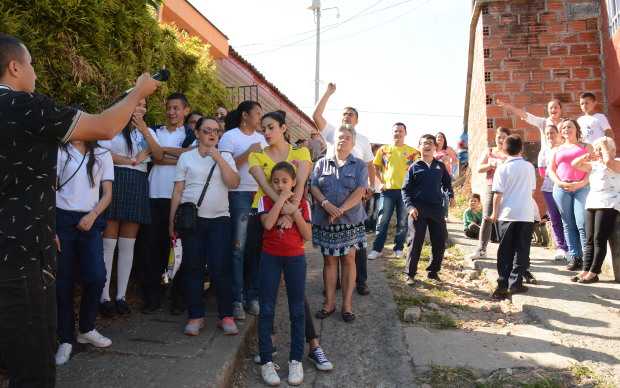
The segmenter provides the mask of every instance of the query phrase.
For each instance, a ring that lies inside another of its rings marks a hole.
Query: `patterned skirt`
[[[146,173],[138,170],[114,166],[115,179],[113,185],[113,195],[111,203],[106,212],[106,218],[109,219],[136,223],[141,224],[150,224],[151,220],[149,197],[149,185]]]
[[[320,248],[322,254],[326,256],[343,256],[347,254],[351,248],[361,249],[366,247],[367,243],[365,231],[365,227],[363,222],[355,225],[347,224],[334,224],[325,226],[317,225],[313,225],[313,245]]]

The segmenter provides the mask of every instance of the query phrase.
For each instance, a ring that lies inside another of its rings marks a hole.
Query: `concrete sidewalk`
[[[206,326],[198,337],[186,337],[182,332],[186,319],[185,315],[173,316],[165,312],[153,315],[143,315],[137,310],[127,319],[116,319],[110,326],[100,329],[101,333],[112,339],[113,345],[106,349],[97,349],[80,345],[74,346],[74,351],[78,351],[67,364],[58,367],[57,386],[61,388],[106,387],[118,388],[123,387],[139,388],[146,387],[224,387],[231,386],[232,372],[239,363],[239,356],[249,333],[255,328],[256,319],[249,314],[247,320],[239,325],[240,336],[224,336],[216,326],[217,314],[212,296],[207,303]]]
[[[608,276],[601,276],[601,282],[589,285],[573,283],[569,280],[576,272],[567,271],[563,262],[554,261],[552,250],[532,246],[530,269],[538,281],[538,285],[531,285],[528,293],[512,296],[512,303],[531,319],[531,329],[525,331],[524,335],[536,337],[545,336],[541,340],[549,342],[555,350],[546,360],[559,356],[579,362],[590,361],[614,376],[616,384],[620,384],[620,284],[616,283]],[[464,264],[479,269],[494,287],[497,280],[496,260],[497,245],[490,243],[487,252],[490,258]],[[477,242],[463,237],[460,224],[450,224],[450,232],[454,241],[468,254],[474,251]]]
[[[361,296],[354,292],[353,308],[357,318],[350,324],[343,322],[340,314],[341,292],[337,294],[337,312],[323,321],[314,319],[322,346],[335,368],[332,372],[318,372],[306,357],[303,362],[305,377],[303,387],[415,387],[411,360],[407,353],[406,345],[396,306],[383,272],[384,260],[368,261],[368,284],[372,294],[365,296]],[[288,359],[290,343],[290,332],[286,296],[282,288],[279,296],[275,322],[276,336],[275,345],[279,352],[274,358],[274,362],[282,367],[279,373],[283,386],[287,386],[286,379],[288,372]],[[322,292],[323,288],[322,273],[323,258],[316,250],[307,246],[308,270],[306,291],[312,314],[321,309],[323,298]],[[250,351],[245,359],[241,385],[249,387],[264,387],[260,374],[260,367],[254,364],[251,358],[258,348],[255,341],[250,347]]]

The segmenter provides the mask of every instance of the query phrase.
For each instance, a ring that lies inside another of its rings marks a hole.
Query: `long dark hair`
[[[448,147],[447,143],[447,139],[446,135],[442,132],[437,132],[437,134],[435,136],[436,139],[440,134],[442,136],[444,141],[443,145],[441,149],[444,150],[446,150]]]
[[[225,119],[225,131],[235,128],[239,127],[241,123],[243,113],[249,114],[252,109],[257,106],[261,108],[263,107],[256,101],[247,100],[240,103],[238,107],[234,110],[228,113]]]
[[[132,117],[130,117],[127,123],[124,127],[121,132],[122,135],[125,140],[128,150],[128,154],[130,157],[133,156],[133,142],[131,136],[131,134],[134,128],[132,121]],[[113,101],[113,102],[110,106],[114,105],[126,97],[128,93],[124,93],[120,97]],[[148,101],[145,107],[148,108]],[[146,103],[146,98],[145,101]]]
[[[89,181],[91,188],[95,186],[95,183],[93,173],[95,163],[97,162],[95,150],[99,147],[96,141],[85,141],[84,144],[86,148],[86,153],[85,157],[88,158],[86,163],[87,173]],[[61,145],[63,151],[67,154],[67,158],[63,167],[62,173],[68,164],[71,159],[71,155],[68,149],[70,142],[68,142]]]

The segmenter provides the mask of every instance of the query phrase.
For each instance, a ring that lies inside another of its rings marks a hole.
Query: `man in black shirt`
[[[18,39],[0,33],[0,359],[9,372],[10,387],[53,387],[55,383],[56,318],[55,273],[56,268],[55,207],[56,165],[58,144],[72,140],[84,140],[111,139],[126,125],[138,102],[155,91],[159,83],[146,74],[139,77],[133,91],[124,99],[101,114],[91,115],[72,108],[58,106],[48,97],[34,93],[36,77],[29,51]]]

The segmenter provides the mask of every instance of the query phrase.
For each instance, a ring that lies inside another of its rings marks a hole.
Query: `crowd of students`
[[[567,270],[580,272],[571,278],[572,282],[587,283],[597,282],[620,207],[620,160],[616,159],[616,149],[612,130],[606,117],[596,111],[596,96],[586,91],[580,95],[580,105],[583,115],[577,119],[562,118],[562,104],[555,98],[547,104],[548,118],[537,117],[500,100],[496,103],[539,129],[541,137],[541,150],[538,157],[538,171],[544,182],[540,188],[547,208],[556,247],[556,259],[567,260]],[[529,252],[534,224],[541,219],[535,200],[529,200],[536,190],[536,178],[533,165],[523,160],[523,141],[516,135],[511,135],[509,129],[499,127],[496,132],[495,146],[490,148],[479,161],[478,172],[487,174],[487,185],[482,215],[479,210],[479,194],[472,195],[469,208],[464,215],[464,231],[469,238],[479,238],[478,248],[469,258],[474,259],[486,257],[486,249],[493,225],[497,226],[500,243],[498,253],[498,271],[501,276],[492,298],[503,299],[514,293],[527,292],[527,287],[522,283],[535,281],[529,270]]]

